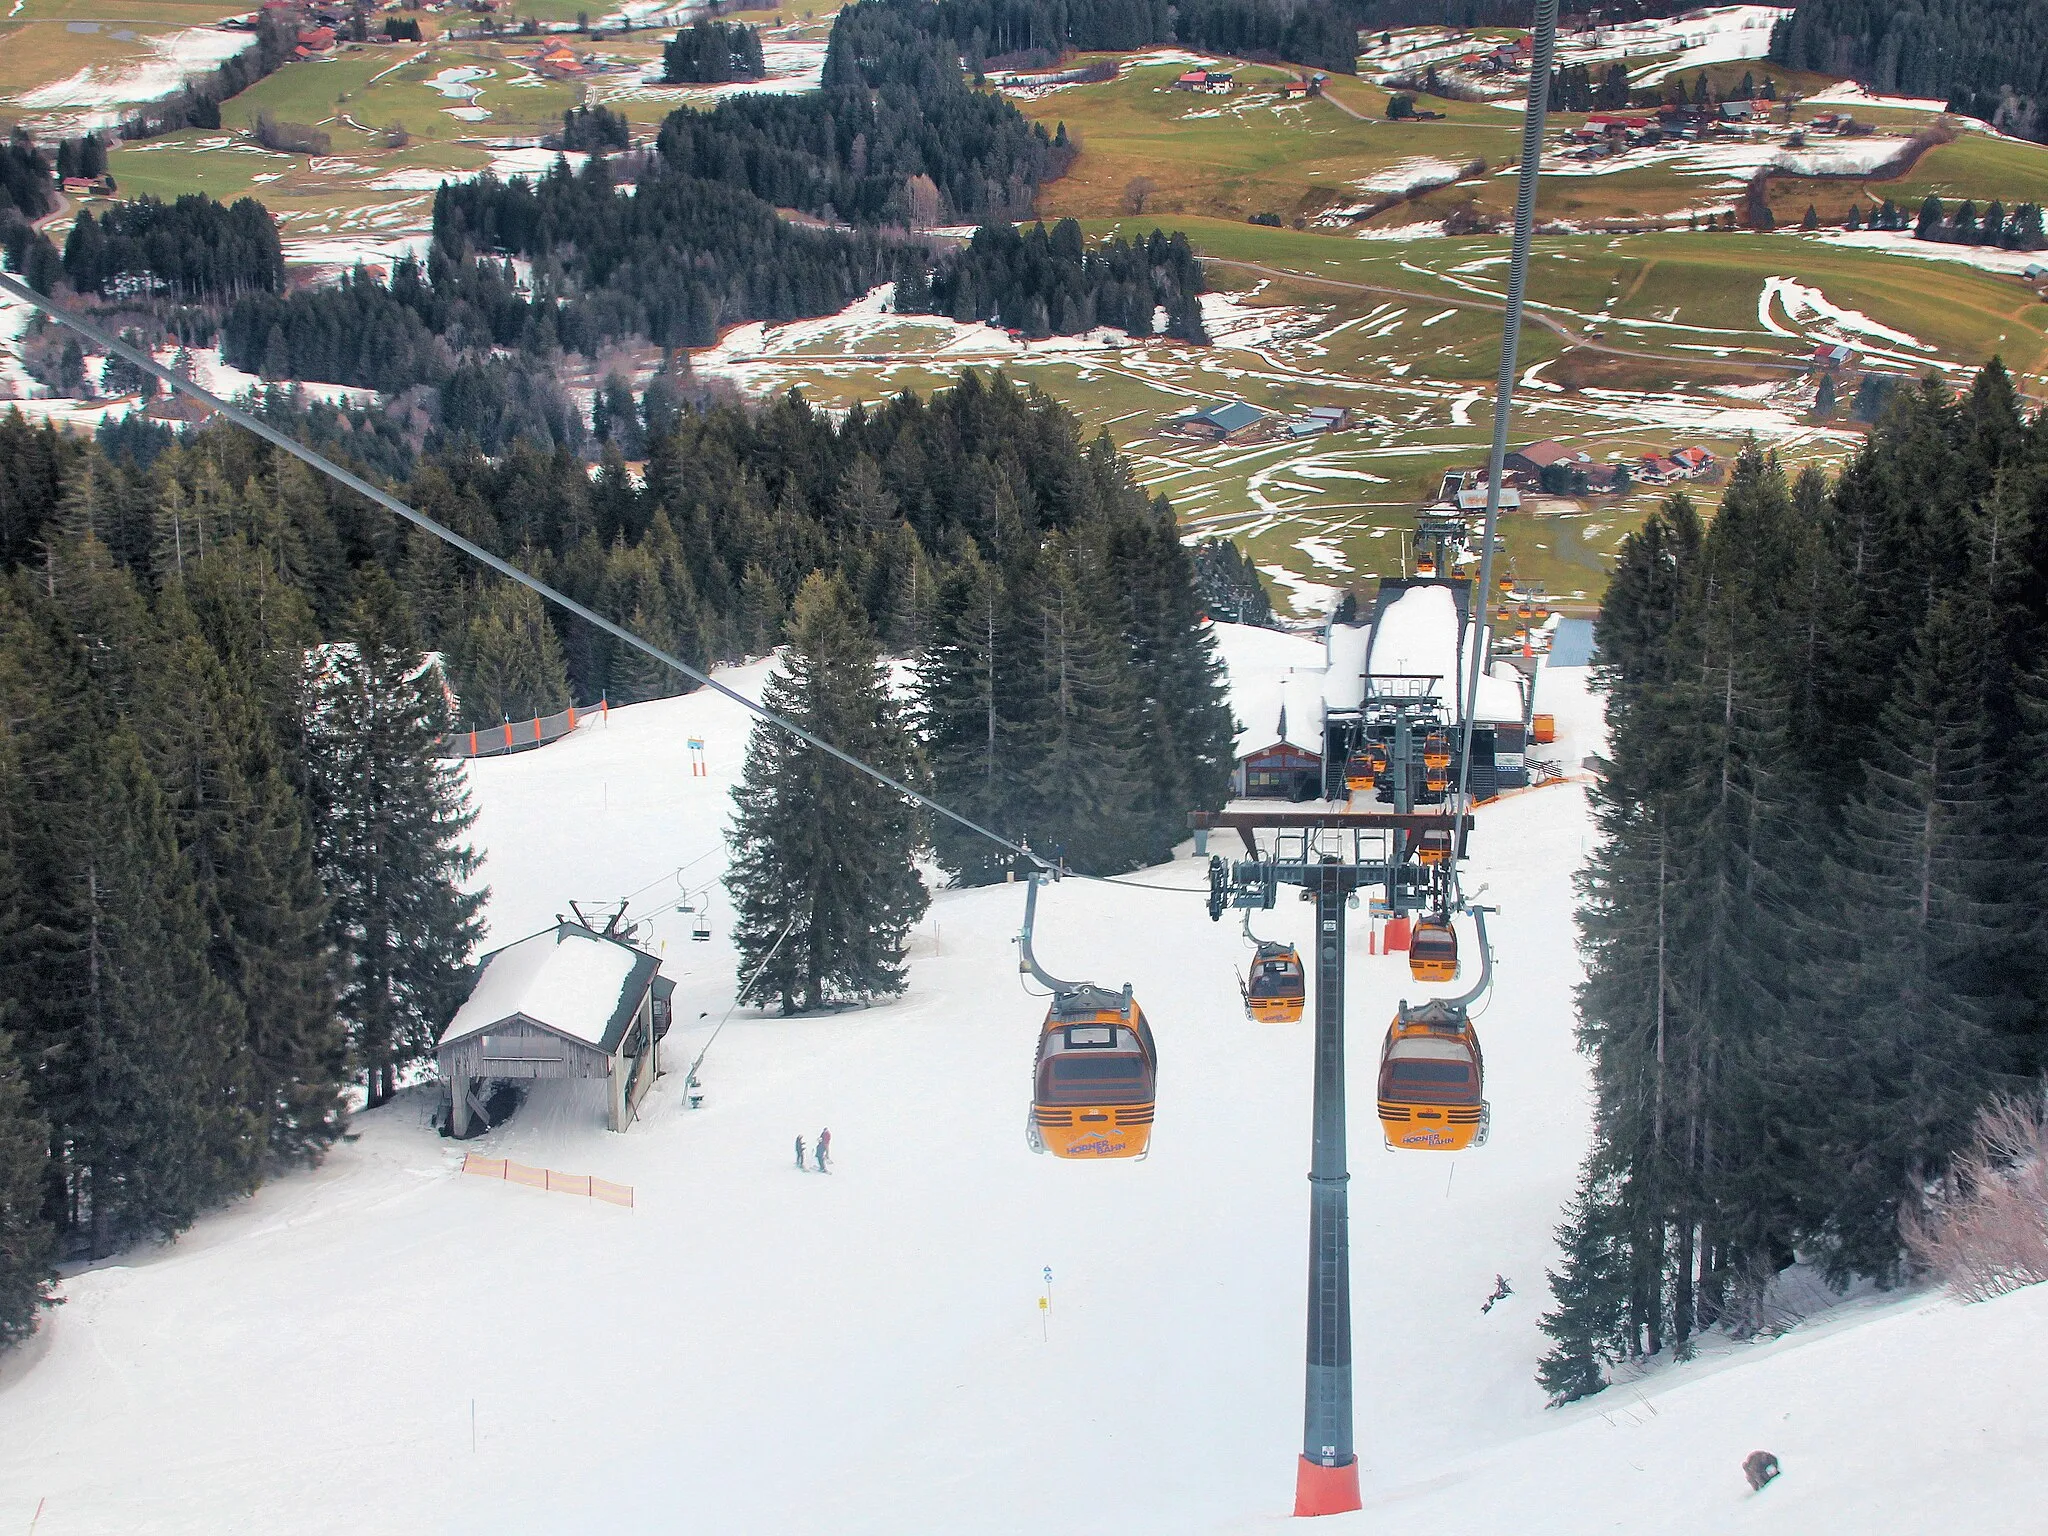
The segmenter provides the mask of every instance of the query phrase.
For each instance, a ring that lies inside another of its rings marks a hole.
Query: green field
[[[1363,238],[1348,220],[1317,215],[1373,200],[1364,184],[1407,161],[1488,162],[1488,174],[1393,207],[1372,222],[1414,223],[1471,198],[1507,212],[1520,122],[1494,105],[1442,103],[1443,122],[1387,122],[1384,90],[1348,76],[1328,81],[1329,100],[1285,102],[1276,87],[1294,71],[1249,64],[1227,97],[1172,91],[1177,63],[1129,69],[1114,83],[1057,89],[1019,105],[1049,129],[1063,121],[1081,151],[1069,175],[1041,190],[1040,214],[1080,216],[1089,238],[1179,228],[1208,260],[1216,343],[1015,344],[995,333],[919,317],[873,316],[799,323],[699,360],[753,396],[798,386],[830,408],[943,385],[963,366],[999,367],[1071,404],[1090,429],[1108,429],[1147,486],[1171,498],[1191,530],[1235,536],[1308,612],[1340,586],[1403,567],[1414,512],[1449,468],[1478,466],[1490,440],[1506,239]],[[1995,353],[2036,393],[2048,388],[2048,309],[2016,282],[1951,263],[1911,261],[1799,237],[1676,233],[1545,235],[1535,245],[1513,441],[1553,436],[1598,464],[1699,444],[1728,459],[1755,433],[1791,463],[1841,460],[1856,431],[1808,419],[1814,339],[1844,336],[1894,373],[1942,367],[1952,382]],[[475,141],[543,132],[577,96],[577,86],[523,82],[534,39],[509,38],[345,51],[331,61],[290,65],[226,106],[227,128],[115,149],[111,166],[125,193],[257,195],[280,217],[287,239],[339,236],[341,249],[425,227],[434,179],[479,170],[493,153]],[[1567,600],[1597,598],[1613,547],[1662,491],[1549,503],[1507,519],[1506,546],[1517,577]],[[2019,201],[2048,178],[2048,152],[1970,133],[1931,152],[1899,186]],[[1607,177],[1551,177],[1542,189],[1544,215],[1592,220],[1695,204],[1715,179],[1661,164]],[[1194,404],[1240,398],[1284,420],[1315,404],[1345,403],[1364,424],[1341,435],[1230,445],[1207,444],[1163,429]],[[260,113],[319,126],[334,142],[323,158],[265,154],[239,133]],[[450,69],[475,69],[485,122],[456,118],[430,81]],[[663,93],[623,93],[618,103],[646,128],[674,106]],[[665,33],[597,42],[610,56],[654,57]],[[1128,211],[1136,178],[1151,183],[1143,217]],[[1247,214],[1270,211],[1303,228],[1253,226]],[[413,136],[407,148],[388,147],[394,124]],[[593,81],[593,100],[632,76]],[[1825,182],[1840,197],[1859,183]]]
[[[1111,217],[1131,209],[1131,183],[1142,176],[1157,187],[1145,205],[1147,212],[1228,217],[1271,211],[1291,220],[1372,198],[1351,184],[1407,158],[1429,157],[1461,167],[1477,157],[1496,163],[1515,151],[1515,119],[1492,109],[1473,108],[1444,123],[1388,123],[1382,119],[1386,93],[1358,81],[1330,82],[1331,93],[1369,117],[1361,121],[1328,101],[1282,102],[1277,86],[1298,72],[1254,64],[1237,69],[1238,89],[1226,97],[1177,91],[1171,85],[1183,66],[1161,65],[1127,70],[1115,83],[1064,88],[1019,104],[1025,114],[1051,129],[1062,121],[1082,149],[1069,174],[1043,191],[1040,208],[1049,216]]]

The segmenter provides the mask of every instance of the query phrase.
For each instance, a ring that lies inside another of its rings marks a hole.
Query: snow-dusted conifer
[[[342,959],[342,1010],[374,1107],[394,1093],[400,1068],[427,1055],[462,997],[485,892],[463,889],[479,862],[464,838],[475,819],[458,768],[437,756],[437,740],[452,727],[437,672],[425,661],[415,626],[394,583],[373,572],[351,612],[344,643],[323,653],[315,679],[310,747],[317,811],[317,859],[331,905],[329,933]]]
[[[763,720],[753,728],[743,780],[736,788],[728,884],[738,914],[734,933],[745,1000],[793,1014],[900,992],[905,984],[905,937],[929,901],[913,860],[924,838],[916,808],[903,797]],[[876,641],[841,577],[813,575],[797,594],[784,667],[768,684],[763,701],[824,740],[906,782],[919,774],[915,744],[890,689]]]

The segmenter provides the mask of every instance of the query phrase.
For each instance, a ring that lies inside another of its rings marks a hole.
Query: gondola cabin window
[[[1147,1065],[1135,1033],[1131,1029],[1107,1025],[1072,1026],[1055,1032],[1047,1046],[1041,1066],[1040,1101],[1047,1103],[1125,1103],[1142,1101],[1148,1096]]]
[[[1412,1039],[1397,1041],[1387,1053],[1380,1093],[1383,1098],[1430,1102],[1462,1102],[1472,1097],[1480,1089],[1472,1055],[1461,1043],[1448,1040]]]

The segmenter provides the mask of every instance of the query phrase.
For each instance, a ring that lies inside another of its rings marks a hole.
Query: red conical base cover
[[[1410,947],[1411,924],[1409,919],[1403,916],[1390,918],[1385,927],[1384,950],[1389,954],[1407,951]]]
[[[1355,1459],[1341,1467],[1324,1467],[1304,1457],[1298,1463],[1296,1503],[1294,1513],[1297,1517],[1312,1517],[1356,1511],[1361,1508],[1357,1463]]]

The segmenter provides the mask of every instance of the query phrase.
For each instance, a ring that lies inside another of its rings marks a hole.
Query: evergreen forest
[[[2018,137],[2041,140],[2048,132],[2048,5],[2041,0],[1959,0],[1953,4],[1922,0],[1805,0],[1774,28],[1770,57],[1788,67],[1850,77],[1877,93],[1947,99],[1952,110],[1968,113]]]
[[[1741,458],[1710,527],[1676,493],[1625,543],[1598,621],[1598,676],[1607,689],[1611,749],[1592,795],[1604,844],[1582,876],[1580,1043],[1594,1064],[1596,1137],[1565,1225],[1541,1380],[1557,1402],[1599,1391],[1616,1363],[1690,1351],[1706,1329],[1746,1336],[1774,1323],[1772,1281],[1796,1260],[1817,1266],[1832,1283],[1901,1278],[1901,1216],[1920,1213],[1989,1097],[2036,1086],[2048,1064],[2048,783],[2048,416],[2025,417],[2008,376],[1994,362],[1961,399],[1934,382],[1893,392],[1864,447],[1833,481],[1811,468],[1792,478],[1754,449]]]
[[[1182,234],[1166,235],[1156,228],[1147,239],[1132,242],[1118,235],[1086,250],[1078,222],[1062,218],[1049,234],[1042,222],[1023,232],[1011,225],[986,225],[978,229],[964,251],[947,258],[931,276],[920,267],[898,277],[895,308],[904,313],[927,312],[949,315],[957,321],[993,320],[1036,340],[1052,334],[1081,334],[1100,326],[1116,327],[1137,338],[1153,335],[1156,310],[1165,310],[1164,335],[1196,344],[1208,343],[1198,298],[1204,289],[1203,269]]]
[[[0,426],[0,957],[10,977],[0,1028],[0,1341],[28,1330],[52,1262],[171,1234],[277,1169],[316,1159],[342,1130],[348,1083],[380,1103],[426,1055],[464,991],[482,903],[463,780],[440,752],[453,731],[604,699],[619,704],[681,692],[687,683],[236,428],[122,428],[85,442],[9,415]],[[1049,398],[970,373],[929,401],[910,394],[832,421],[791,393],[758,410],[630,392],[618,403],[647,460],[636,478],[609,437],[599,463],[522,439],[490,458],[467,439],[416,454],[273,394],[265,412],[311,440],[389,449],[383,476],[412,504],[698,666],[767,654],[794,620],[803,662],[779,685],[795,708],[999,827],[1092,873],[1123,871],[1168,852],[1192,808],[1222,803],[1233,729],[1193,570],[1168,503],[1144,494],[1110,444]],[[901,857],[831,861],[860,875],[832,928],[816,909],[759,995],[799,1010],[891,990],[900,980],[900,932],[926,899],[910,859],[933,838],[941,865],[966,882],[1004,873],[887,797],[852,793]],[[882,653],[912,659],[913,697],[878,694]],[[755,748],[788,767],[788,742]]]
[[[664,81],[669,84],[708,83],[760,79],[765,71],[757,28],[704,19],[679,32],[663,49]]]

